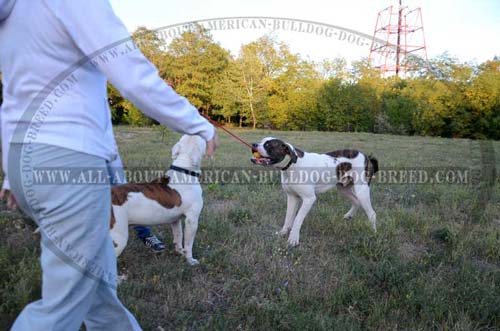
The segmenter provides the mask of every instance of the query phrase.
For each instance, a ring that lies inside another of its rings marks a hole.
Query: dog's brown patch
[[[352,177],[347,174],[352,168],[352,164],[347,162],[342,162],[337,166],[336,171],[336,172],[338,183],[342,184],[344,187],[347,186],[352,183]]]
[[[336,158],[342,157],[352,159],[357,157],[360,151],[348,149],[344,149],[342,150],[338,150],[331,152],[325,154],[333,157]]]
[[[120,206],[126,202],[128,198],[128,194],[132,192],[141,192],[148,198],[156,201],[165,208],[169,209],[180,206],[182,203],[181,195],[174,189],[168,186],[169,178],[165,176],[149,183],[127,184],[116,186],[112,188],[112,204]]]

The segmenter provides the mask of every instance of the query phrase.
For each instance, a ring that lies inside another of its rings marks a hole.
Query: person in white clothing
[[[207,142],[207,156],[213,155],[217,146],[217,134],[215,129],[185,98],[180,96],[159,77],[157,70],[134,45],[127,30],[114,13],[108,0],[0,0],[0,70],[2,74],[3,98],[1,113],[2,163],[5,177],[0,196],[7,199],[10,207],[17,205],[37,222],[41,230],[42,299],[26,306],[10,329],[14,331],[77,331],[84,322],[88,331],[142,330],[133,315],[122,305],[116,294],[116,261],[108,231],[111,207],[110,182],[73,185],[71,181],[60,183],[34,183],[33,170],[42,168],[75,170],[106,169],[119,156],[112,132],[106,89],[107,80],[147,115],[178,132],[202,136]]]

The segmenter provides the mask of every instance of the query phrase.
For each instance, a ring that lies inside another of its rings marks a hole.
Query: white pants
[[[21,208],[37,222],[41,230],[42,299],[27,305],[17,318],[12,327],[12,331],[78,331],[84,321],[87,331],[135,331],[141,329],[134,317],[121,303],[116,293],[117,279],[116,260],[109,231],[111,204],[110,184],[103,182],[94,183],[73,181],[75,174],[91,171],[96,180],[99,172],[106,172],[106,161],[94,156],[51,145],[34,144],[28,153],[25,145],[11,145],[11,155],[9,159],[9,178],[12,190]],[[42,170],[62,173],[69,172],[70,176],[67,181],[62,175],[59,181],[52,182],[46,177],[29,176]],[[15,159],[23,160],[20,165]]]

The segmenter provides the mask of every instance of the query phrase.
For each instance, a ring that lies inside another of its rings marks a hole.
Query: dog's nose
[[[252,152],[257,152],[258,146],[258,144],[256,143],[252,143],[251,147],[252,145]]]

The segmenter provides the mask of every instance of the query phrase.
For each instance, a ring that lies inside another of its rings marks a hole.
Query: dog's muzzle
[[[260,146],[256,143],[253,143],[252,146],[252,150],[253,154],[250,160],[253,163],[259,165],[267,166],[273,164],[273,160],[270,158],[262,156],[258,151],[258,146]]]
[[[253,163],[259,165],[267,166],[272,164],[274,163],[270,158],[264,157],[259,157],[251,156],[253,157],[249,160]]]

